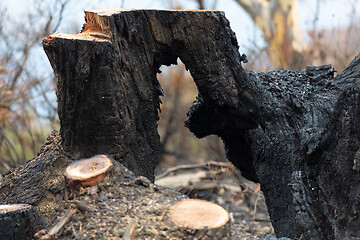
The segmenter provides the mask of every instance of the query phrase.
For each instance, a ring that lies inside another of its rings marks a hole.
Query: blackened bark
[[[333,78],[334,70],[330,65],[318,67],[309,67],[301,72],[282,70],[276,72],[262,73],[247,72],[247,81],[252,82],[254,88],[249,90],[249,98],[257,108],[257,128],[244,130],[231,123],[221,128],[217,128],[220,122],[224,122],[224,114],[215,115],[219,110],[214,110],[212,105],[201,99],[196,101],[190,112],[187,125],[196,135],[201,137],[210,134],[216,134],[224,140],[228,158],[250,179],[261,183],[275,231],[278,236],[306,239],[356,239],[360,237],[359,220],[360,182],[359,164],[360,148],[360,56],[358,56],[341,75]],[[215,122],[210,131],[199,126],[208,121]]]
[[[199,90],[199,96],[191,108],[186,126],[199,138],[215,133],[224,140],[228,158],[242,171],[243,175],[251,180],[260,182],[265,195],[271,219],[277,235],[305,239],[348,239],[360,237],[359,219],[360,173],[359,133],[360,115],[359,92],[360,56],[356,58],[342,74],[334,78],[332,66],[310,67],[301,72],[287,70],[265,73],[245,72],[241,66],[242,58],[239,53],[236,39],[223,13],[217,11],[99,10],[86,13],[86,22],[82,35],[53,34],[44,40],[44,47],[58,78],[58,97],[62,139],[64,148],[73,158],[88,157],[97,154],[109,154],[135,172],[153,179],[153,171],[159,156],[160,143],[156,124],[161,88],[155,76],[161,64],[170,65],[179,57],[190,71]]]
[[[34,235],[40,230],[48,227],[48,223],[37,210],[33,206],[25,204],[16,204],[14,205],[0,205],[0,238],[8,240],[15,240],[20,239],[29,240],[34,239]]]
[[[68,207],[68,203],[63,203],[66,193],[66,183],[63,174],[63,172],[72,161],[66,157],[61,144],[61,140],[58,132],[53,131],[49,136],[46,142],[41,148],[37,157],[28,161],[19,167],[4,174],[4,177],[0,184],[0,204],[29,204],[33,206],[42,213],[47,221],[52,221],[51,217],[63,209]]]
[[[57,76],[58,111],[61,124],[60,131],[64,149],[73,159],[88,158],[98,154],[108,154],[126,165],[138,174],[153,178],[153,169],[158,159],[159,141],[156,124],[159,88],[153,80],[156,72],[145,64],[141,67],[143,59],[131,59],[131,55],[119,55],[112,42],[105,40],[84,40],[56,37],[49,43],[45,43],[44,46]],[[132,61],[138,61],[139,68],[130,67]],[[138,56],[135,50],[134,54]]]

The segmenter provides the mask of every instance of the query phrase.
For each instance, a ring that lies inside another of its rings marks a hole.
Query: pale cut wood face
[[[31,206],[27,204],[11,204],[9,205],[0,205],[0,213],[8,212],[13,211],[14,211],[25,208]]]
[[[184,227],[194,229],[201,229],[205,228],[212,229],[222,227],[228,223],[229,219],[229,215],[227,211],[220,206],[211,202],[195,199],[190,199],[181,201],[171,207],[170,211],[170,215],[173,222],[180,227]]]
[[[80,160],[73,163],[67,167],[64,173],[64,176],[69,186],[75,187],[76,188],[92,186],[103,179],[106,175],[106,173],[110,170],[113,165],[112,160],[105,155],[97,155],[91,158]]]

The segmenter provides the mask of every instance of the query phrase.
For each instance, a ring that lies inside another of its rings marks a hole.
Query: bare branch
[[[51,228],[49,229],[48,233],[40,238],[41,239],[50,239],[58,233],[71,218],[74,214],[75,213],[75,209],[71,208],[69,208],[64,214],[57,224],[56,224]]]
[[[56,23],[54,28],[53,28],[52,32],[55,32],[57,30],[61,23],[63,19],[63,17],[64,11],[66,7],[70,0],[65,0],[65,1],[61,3],[61,5],[58,19],[57,23]]]

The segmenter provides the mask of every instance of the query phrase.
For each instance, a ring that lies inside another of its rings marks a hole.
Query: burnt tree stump
[[[234,33],[230,30],[229,23],[222,12],[212,11],[120,10],[116,8],[105,10],[86,11],[86,21],[81,34],[74,35],[55,33],[44,39],[43,46],[57,77],[58,110],[61,126],[60,130],[64,148],[74,159],[87,158],[97,154],[107,154],[119,161],[136,173],[153,179],[153,170],[158,162],[160,151],[160,140],[157,130],[158,111],[160,104],[159,95],[162,95],[162,89],[156,77],[161,65],[176,64],[179,56],[191,72],[202,96],[235,112],[244,111],[241,117],[251,118],[252,114],[248,112],[249,108],[238,97],[245,99],[241,93],[247,90],[245,73],[240,64],[241,58],[237,51],[237,43]]]
[[[8,240],[24,239],[34,239],[34,235],[40,230],[47,227],[48,223],[38,211],[33,206],[26,204],[13,204],[11,205],[0,205],[0,238]]]
[[[86,11],[86,23],[81,34],[73,35],[55,33],[44,39],[43,45],[57,77],[57,91],[62,140],[65,151],[73,158],[90,157],[97,154],[108,154],[138,174],[153,179],[153,170],[159,157],[160,142],[157,127],[158,111],[162,90],[156,78],[160,66],[174,64],[179,57],[190,71],[199,90],[199,95],[190,110],[186,126],[199,138],[214,134],[222,138],[225,144],[228,159],[235,164],[248,179],[259,182],[264,193],[273,225],[278,236],[306,239],[360,239],[360,149],[360,56],[356,57],[343,73],[334,78],[334,70],[331,66],[309,67],[301,72],[283,70],[264,73],[245,72],[241,65],[244,58],[239,54],[237,41],[223,13],[218,11],[112,10]]]
[[[265,196],[270,216],[277,236],[284,236],[296,239],[360,239],[360,217],[360,170],[359,166],[360,148],[360,55],[358,55],[343,73],[334,78],[334,69],[329,65],[317,67],[309,67],[301,72],[283,70],[266,73],[255,73],[250,71],[246,72],[246,80],[250,89],[243,93],[251,103],[247,106],[253,106],[252,114],[257,116],[244,124],[239,116],[243,116],[244,112],[232,113],[222,106],[215,105],[213,102],[201,97],[196,100],[191,108],[186,125],[199,138],[212,134],[220,136],[224,141],[228,159],[237,166],[245,177],[260,184]],[[252,128],[243,128],[255,123]]]

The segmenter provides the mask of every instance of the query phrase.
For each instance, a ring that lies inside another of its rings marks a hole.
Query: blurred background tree
[[[296,70],[303,68],[304,61],[303,54],[307,49],[307,45],[300,28],[298,13],[298,1],[294,0],[278,0],[274,1],[260,0],[235,0],[250,16],[256,25],[261,31],[264,39],[267,43],[267,52],[277,68],[290,68]]]
[[[53,74],[48,71],[44,71],[43,67],[36,60],[33,56],[40,47],[41,41],[43,37],[56,30],[61,23],[64,12],[69,0],[48,1],[35,0],[31,2],[31,9],[28,9],[20,18],[12,15],[7,8],[7,2],[1,1],[0,4],[0,162],[3,170],[7,170],[20,164],[36,155],[51,128],[56,128],[58,125],[56,114],[56,101],[53,96],[54,88]]]
[[[301,70],[307,65],[318,65],[331,63],[338,72],[342,71],[359,52],[360,48],[360,0],[341,1],[347,15],[341,17],[342,24],[329,25],[320,28],[318,24],[329,7],[340,1],[328,0],[221,0],[155,0],[150,2],[143,0],[99,1],[51,0],[23,0],[15,1],[5,0],[0,2],[0,167],[3,172],[35,156],[40,147],[51,130],[60,128],[56,112],[56,98],[54,92],[54,75],[41,47],[41,39],[52,32],[58,31],[74,33],[80,30],[83,19],[82,11],[86,9],[113,7],[158,8],[172,8],[176,9],[191,8],[224,10],[230,20],[232,28],[237,31],[241,52],[248,54],[249,62],[243,67],[256,71],[264,71],[285,68]],[[225,155],[221,140],[214,135],[198,141],[184,126],[185,115],[198,92],[189,72],[185,71],[183,64],[179,62],[178,66],[162,67],[163,72],[158,78],[165,91],[159,125],[163,151],[162,167],[167,167],[183,161],[192,161],[225,160]],[[312,13],[313,17],[304,20],[300,13]],[[238,26],[248,25],[246,31],[238,32]],[[244,34],[249,41],[243,42]],[[252,23],[243,20],[251,19]],[[337,9],[332,17],[336,17]],[[230,10],[234,14],[228,14]]]

